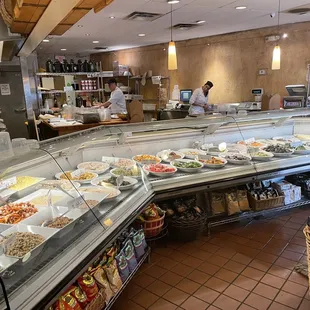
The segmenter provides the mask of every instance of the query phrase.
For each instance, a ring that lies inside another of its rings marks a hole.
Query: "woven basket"
[[[99,310],[104,309],[105,305],[106,297],[105,293],[103,289],[100,289],[100,290],[96,297],[86,306],[85,310]]]
[[[251,207],[254,211],[258,211],[265,210],[278,207],[285,205],[284,204],[285,197],[283,196],[276,197],[263,200],[256,200],[252,195],[248,194],[248,199]]]
[[[309,285],[310,288],[310,232],[307,226],[306,226],[303,231],[306,238],[307,252],[308,271]],[[309,293],[310,295],[310,292]]]
[[[160,218],[155,220],[153,220],[145,221],[143,224],[143,228],[145,236],[145,238],[150,238],[159,235],[162,230],[164,224],[165,214]]]
[[[169,219],[168,224],[169,235],[172,239],[180,241],[187,242],[195,240],[205,229],[206,228],[207,216],[208,215],[204,214],[200,217],[192,220],[186,219]]]

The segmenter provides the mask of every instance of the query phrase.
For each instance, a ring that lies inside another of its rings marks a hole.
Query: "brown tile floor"
[[[299,262],[306,262],[306,246],[302,230],[310,213],[310,208],[292,211],[272,218],[255,221],[248,223],[221,227],[221,231],[213,232],[211,237],[204,236],[193,242],[184,244],[180,243],[170,242],[164,247],[157,246],[153,248],[151,264],[144,264],[139,272],[129,284],[113,307],[114,310],[141,310],[146,309],[157,310],[173,310],[177,309],[194,310],[254,310],[287,310],[291,309],[310,310],[310,298],[307,279],[301,275],[293,271],[295,265]]]

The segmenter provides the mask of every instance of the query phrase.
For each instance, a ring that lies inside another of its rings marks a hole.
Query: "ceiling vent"
[[[189,30],[197,27],[199,25],[195,24],[189,24],[179,23],[181,24],[177,24],[173,26],[173,29],[180,30]]]
[[[94,47],[94,50],[106,50],[109,48],[107,47]]]
[[[142,21],[147,22],[151,22],[157,19],[163,15],[158,13],[139,12],[137,12],[137,11],[132,13],[126,17],[125,16],[125,20]]]
[[[285,11],[282,12],[285,13],[300,15],[304,15],[310,13],[310,4],[306,5],[305,5],[289,9]]]

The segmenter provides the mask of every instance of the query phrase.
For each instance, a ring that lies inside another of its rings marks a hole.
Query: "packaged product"
[[[240,210],[238,201],[237,196],[237,192],[233,190],[232,190],[229,192],[225,193],[225,197],[228,213],[228,215],[231,215],[242,212]]]
[[[121,252],[115,257],[115,261],[116,260],[119,273],[120,276],[123,283],[127,279],[130,274],[130,271],[127,262],[126,258],[123,251],[119,251]]]
[[[137,260],[135,254],[135,250],[132,242],[129,238],[124,244],[123,251],[125,255],[130,272],[133,272],[135,269],[137,265]]]
[[[88,303],[86,294],[85,294],[79,286],[72,286],[67,293],[68,293],[72,296],[77,300],[79,304],[82,309],[86,308],[86,307]]]
[[[78,283],[80,287],[85,293],[87,297],[87,301],[89,302],[93,300],[96,296],[98,293],[98,287],[93,277],[88,273],[84,273],[81,277],[78,278]]]
[[[237,196],[240,210],[243,211],[250,211],[251,209],[250,210],[247,194],[247,190],[237,190]]]
[[[64,294],[66,295],[61,296],[56,303],[56,305],[55,310],[82,310],[82,309],[77,301],[74,297],[69,294]]]
[[[224,196],[222,193],[218,192],[214,192],[210,194],[210,198],[212,213],[214,215],[221,214],[226,212],[226,206]]]
[[[143,243],[142,237],[143,237],[145,242],[145,239],[143,230],[141,235],[141,231],[136,231],[135,233],[134,231],[132,238],[132,242],[134,246],[135,254],[137,260],[139,261],[141,258],[145,253],[145,249]]]
[[[111,289],[107,276],[102,267],[98,268],[97,269],[94,273],[94,277],[100,287],[104,290],[106,303],[107,304],[114,295],[114,294]]]
[[[105,271],[110,284],[111,289],[114,294],[118,292],[118,291],[122,286],[122,282],[116,265],[116,261],[114,260],[112,263],[104,267],[104,269]]]
[[[145,235],[143,229],[140,229],[138,232],[140,235],[142,242],[142,243],[144,250],[146,250],[148,246],[147,245],[145,238]]]

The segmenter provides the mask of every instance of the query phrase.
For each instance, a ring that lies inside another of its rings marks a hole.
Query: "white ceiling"
[[[109,51],[168,42],[170,38],[170,11],[171,7],[166,0],[114,0],[114,2],[97,14],[91,11],[61,37],[52,37],[49,43],[42,43],[39,47],[39,53],[68,54],[82,53],[87,54],[96,52],[93,48],[97,46],[107,46]],[[175,41],[226,33],[271,26],[277,25],[277,17],[271,18],[270,13],[278,11],[278,0],[180,0],[179,4],[173,5],[173,24],[182,23],[194,23],[198,20],[203,20],[207,22],[191,30],[182,30],[174,31],[173,37]],[[123,18],[135,11],[165,14],[154,22],[128,21]],[[310,21],[310,14],[300,15],[280,13],[280,23],[283,24]],[[310,3],[310,0],[281,0],[281,11]],[[236,10],[235,6],[247,5],[247,10]],[[138,33],[145,33],[146,37],[138,37]],[[92,40],[99,40],[100,44],[93,44]],[[61,48],[67,48],[66,52],[61,51]],[[115,19],[110,19],[110,16],[115,16]]]

